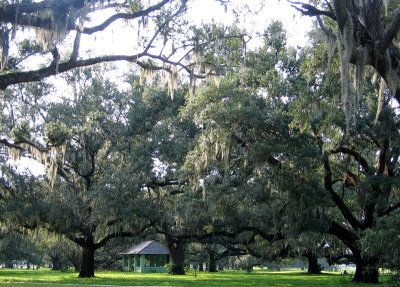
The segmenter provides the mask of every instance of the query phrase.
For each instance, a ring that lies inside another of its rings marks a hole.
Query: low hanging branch
[[[44,0],[44,1],[25,4],[10,4],[0,8],[0,20],[1,22],[14,24],[29,27],[39,28],[49,30],[53,29],[51,17],[35,16],[46,10],[50,10],[55,7],[55,0]],[[171,1],[169,0],[163,0],[158,3],[147,8],[133,13],[116,13],[108,18],[99,25],[92,27],[86,27],[82,29],[80,26],[75,24],[76,19],[72,18],[69,21],[67,28],[68,31],[75,30],[80,30],[85,34],[91,34],[102,31],[105,29],[118,19],[122,19],[126,20],[139,18],[159,10]],[[98,2],[101,6],[103,1],[68,0],[63,0],[58,4],[63,6],[67,11],[69,8],[76,9],[81,9],[88,5],[95,6]],[[116,5],[111,5],[112,7]]]
[[[63,164],[63,160],[59,160],[61,158],[63,159],[66,151],[66,145],[65,143],[59,146],[49,145],[45,147],[26,139],[17,141],[13,143],[8,140],[3,138],[4,139],[0,139],[0,144],[6,146],[8,149],[9,153],[14,160],[18,160],[21,156],[25,156],[31,158],[44,165],[46,169],[50,185],[53,186],[57,174],[61,176],[68,182],[70,182],[66,171],[63,167],[59,165],[59,161]]]
[[[9,142],[7,139],[0,139],[0,144],[7,146],[8,148],[12,148],[17,150],[24,151],[24,148],[17,144]]]
[[[150,68],[154,70],[166,70],[171,74],[173,71],[173,66],[180,66],[190,72],[191,70],[183,65],[179,62],[175,63],[160,55],[151,55],[148,50],[154,47],[153,43],[167,24],[180,14],[185,11],[188,0],[181,0],[176,10],[157,25],[158,27],[153,36],[143,49],[143,52],[132,55],[106,55],[88,59],[78,59],[81,34],[91,34],[102,31],[108,27],[114,22],[119,19],[129,20],[132,19],[140,19],[164,8],[168,3],[172,4],[173,0],[163,0],[154,5],[144,9],[130,13],[117,13],[108,18],[102,24],[89,28],[83,26],[83,20],[89,7],[104,2],[102,1],[65,0],[56,5],[52,0],[46,0],[38,3],[5,5],[7,6],[0,8],[0,21],[16,25],[32,27],[43,31],[44,39],[44,45],[49,48],[53,55],[53,62],[46,67],[36,70],[17,72],[10,72],[6,74],[0,75],[0,89],[5,90],[8,86],[19,83],[24,83],[38,81],[51,76],[76,68],[88,66],[104,62],[125,61],[138,64],[142,68]],[[65,34],[73,30],[77,31],[70,60],[60,62],[61,58],[55,45],[55,38],[59,38],[58,32]],[[70,9],[83,9],[80,15],[81,20],[76,24],[76,16],[72,12],[65,15],[68,19],[68,23],[64,29],[66,31],[59,31],[61,26],[53,21],[59,21],[49,17],[45,18],[35,13],[56,9],[66,12]],[[159,60],[167,65],[154,66],[144,62],[140,62],[139,59],[144,57]],[[58,30],[53,33],[54,29]]]
[[[56,74],[68,71],[75,68],[83,67],[97,64],[105,62],[122,61],[134,62],[141,66],[148,66],[139,62],[138,59],[141,55],[139,54],[130,56],[126,55],[120,55],[104,56],[83,60],[75,60],[73,59],[67,62],[62,62],[57,65],[59,66],[53,65],[43,68],[37,70],[11,73],[0,75],[0,89],[5,90],[8,86],[19,83],[25,83],[39,81],[50,76],[56,75]]]

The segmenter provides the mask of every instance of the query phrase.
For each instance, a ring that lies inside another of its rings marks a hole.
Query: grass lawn
[[[344,276],[339,274],[327,273],[320,275],[307,275],[306,273],[298,271],[287,271],[275,272],[258,270],[249,274],[245,272],[231,271],[224,271],[216,273],[198,272],[191,271],[186,275],[176,276],[165,274],[144,274],[128,272],[112,271],[100,271],[96,272],[96,278],[77,278],[78,273],[72,272],[61,272],[42,269],[38,270],[0,269],[0,286],[23,286],[27,287],[36,286],[69,286],[65,284],[78,284],[75,286],[102,285],[133,286],[188,286],[192,287],[207,286],[291,286],[383,286],[375,284],[361,284],[352,283],[350,275]],[[36,283],[44,283],[39,285]]]

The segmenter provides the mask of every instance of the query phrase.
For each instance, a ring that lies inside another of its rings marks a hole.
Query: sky
[[[242,13],[239,20],[244,27],[252,32],[263,32],[273,20],[278,20],[282,22],[288,33],[288,44],[294,47],[307,45],[307,40],[306,33],[312,28],[312,18],[303,16],[297,11],[285,0],[246,0],[248,1],[238,0],[231,0],[233,6],[242,5],[246,1],[251,10],[257,12],[257,15],[246,13]],[[188,19],[192,19],[195,24],[207,23],[213,21],[220,22],[228,25],[234,21],[234,17],[229,11],[225,12],[225,8],[221,5],[216,3],[215,0],[195,0],[189,5],[191,6],[188,12]]]
[[[310,17],[302,16],[285,0],[230,0],[233,5],[227,7],[242,7],[247,4],[250,10],[259,13],[256,15],[242,12],[239,17],[240,25],[250,32],[263,32],[273,20],[281,20],[288,33],[288,44],[293,47],[300,46],[304,46],[307,42],[306,32],[312,27],[312,20]],[[107,30],[88,36],[83,34],[81,42],[81,53],[85,53],[85,51],[91,51],[92,55],[109,54],[133,54],[137,47],[137,26],[121,21],[116,21]],[[203,23],[222,23],[227,26],[234,22],[234,17],[230,8],[226,9],[214,0],[190,0],[186,18],[190,24],[194,24],[199,25]],[[92,19],[93,24],[86,23],[89,26],[99,24],[110,14],[103,14],[101,17]],[[73,39],[73,34],[70,39]]]

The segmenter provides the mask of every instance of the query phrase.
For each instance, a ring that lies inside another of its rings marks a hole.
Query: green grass
[[[77,284],[77,286],[98,285],[139,286],[188,286],[192,287],[205,286],[217,287],[224,286],[311,286],[383,286],[375,284],[364,284],[362,285],[351,282],[351,275],[345,276],[339,274],[327,273],[320,275],[309,275],[303,272],[295,271],[289,271],[275,272],[258,270],[249,274],[245,272],[229,271],[225,271],[211,274],[206,272],[190,272],[186,275],[176,276],[165,274],[144,274],[128,272],[110,271],[100,271],[96,272],[96,278],[77,278],[78,273],[70,272],[61,272],[42,269],[38,270],[26,270],[0,269],[0,286],[23,286],[28,287],[35,286],[68,286],[62,284]],[[45,283],[42,285],[36,283]]]

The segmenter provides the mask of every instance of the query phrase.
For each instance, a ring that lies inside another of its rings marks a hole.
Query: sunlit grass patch
[[[305,271],[293,270],[287,270],[279,272],[258,269],[254,272],[250,273],[243,271],[225,271],[214,273],[189,271],[186,275],[175,276],[164,273],[151,273],[145,274],[129,272],[113,271],[96,271],[96,278],[77,278],[78,273],[74,272],[62,272],[43,269],[37,270],[22,270],[0,269],[0,286],[18,286],[17,282],[25,282],[22,286],[28,287],[33,286],[44,286],[42,285],[32,285],[28,283],[46,283],[53,286],[67,286],[61,284],[78,284],[78,286],[99,285],[134,286],[186,286],[190,287],[207,286],[213,287],[222,286],[360,286],[351,282],[351,275],[344,276],[339,274],[329,273],[324,273],[320,275],[308,275]],[[380,286],[375,284],[366,284],[362,286]]]

